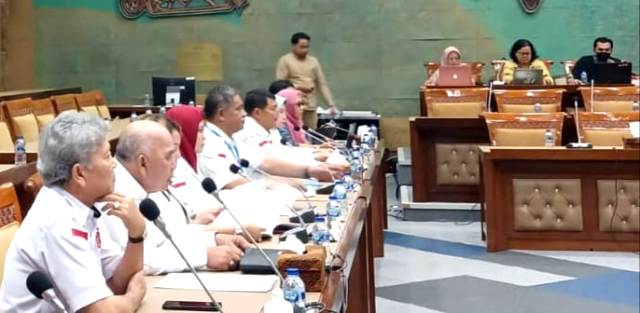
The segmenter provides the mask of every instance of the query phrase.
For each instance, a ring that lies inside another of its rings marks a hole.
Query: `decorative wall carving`
[[[244,8],[249,5],[248,0],[118,0],[121,14],[128,19],[135,19],[146,13],[149,17],[159,17],[182,16],[211,14],[235,12],[241,14]]]

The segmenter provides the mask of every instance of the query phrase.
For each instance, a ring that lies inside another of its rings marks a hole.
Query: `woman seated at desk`
[[[533,69],[542,70],[543,85],[553,85],[553,80],[545,63],[539,59],[536,50],[531,42],[526,39],[518,39],[512,46],[510,53],[511,60],[507,60],[504,65],[502,72],[501,79],[505,84],[511,84],[514,78],[514,74],[517,69]]]
[[[461,53],[458,48],[454,47],[455,46],[451,46],[444,49],[441,56],[440,63],[440,67],[445,66],[457,66],[461,65]],[[433,86],[438,85],[439,77],[439,69],[436,69],[425,82],[425,85],[429,86]],[[475,82],[472,77],[472,84],[475,84]]]

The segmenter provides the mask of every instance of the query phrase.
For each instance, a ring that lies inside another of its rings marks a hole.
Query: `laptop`
[[[438,86],[473,86],[473,75],[471,67],[467,65],[462,65],[458,66],[443,66],[439,67],[439,75],[437,83]]]
[[[512,85],[543,85],[543,71],[540,69],[517,69],[514,73],[513,82],[512,80]]]
[[[631,84],[631,77],[632,63],[598,63],[594,64],[591,73],[592,78],[596,84]]]

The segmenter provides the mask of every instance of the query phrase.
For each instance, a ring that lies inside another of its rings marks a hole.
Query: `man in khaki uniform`
[[[302,91],[305,95],[306,104],[303,109],[303,114],[304,124],[309,127],[313,128],[317,128],[317,114],[316,116],[317,102],[313,91],[318,90],[326,105],[332,112],[337,111],[332,96],[318,59],[309,54],[310,39],[309,35],[302,33],[296,33],[291,37],[292,51],[288,53],[280,58],[277,64],[276,71],[276,78],[290,81],[296,89]]]

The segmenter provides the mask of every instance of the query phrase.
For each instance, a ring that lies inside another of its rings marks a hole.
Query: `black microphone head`
[[[303,129],[306,131],[308,131],[309,127],[305,125],[303,125],[302,128]]]
[[[294,129],[295,131],[299,131],[302,129],[298,126],[295,126]]]
[[[241,171],[241,168],[236,164],[231,164],[229,167],[229,169],[232,173],[237,174]]]
[[[281,138],[280,143],[283,145],[287,145],[287,140],[285,138]]]
[[[51,281],[47,275],[40,271],[35,271],[28,275],[26,282],[27,287],[30,292],[37,298],[42,299],[42,294],[47,290],[53,288]]]
[[[159,217],[160,213],[160,211],[157,205],[153,200],[149,198],[144,198],[139,205],[139,209],[141,213],[146,219],[150,221],[154,221]]]
[[[244,159],[240,159],[239,163],[241,167],[245,168],[249,167],[250,163],[248,160]]]
[[[208,193],[210,194],[214,192],[217,188],[217,187],[214,181],[209,177],[205,177],[207,178],[204,178],[201,184],[203,189]]]

